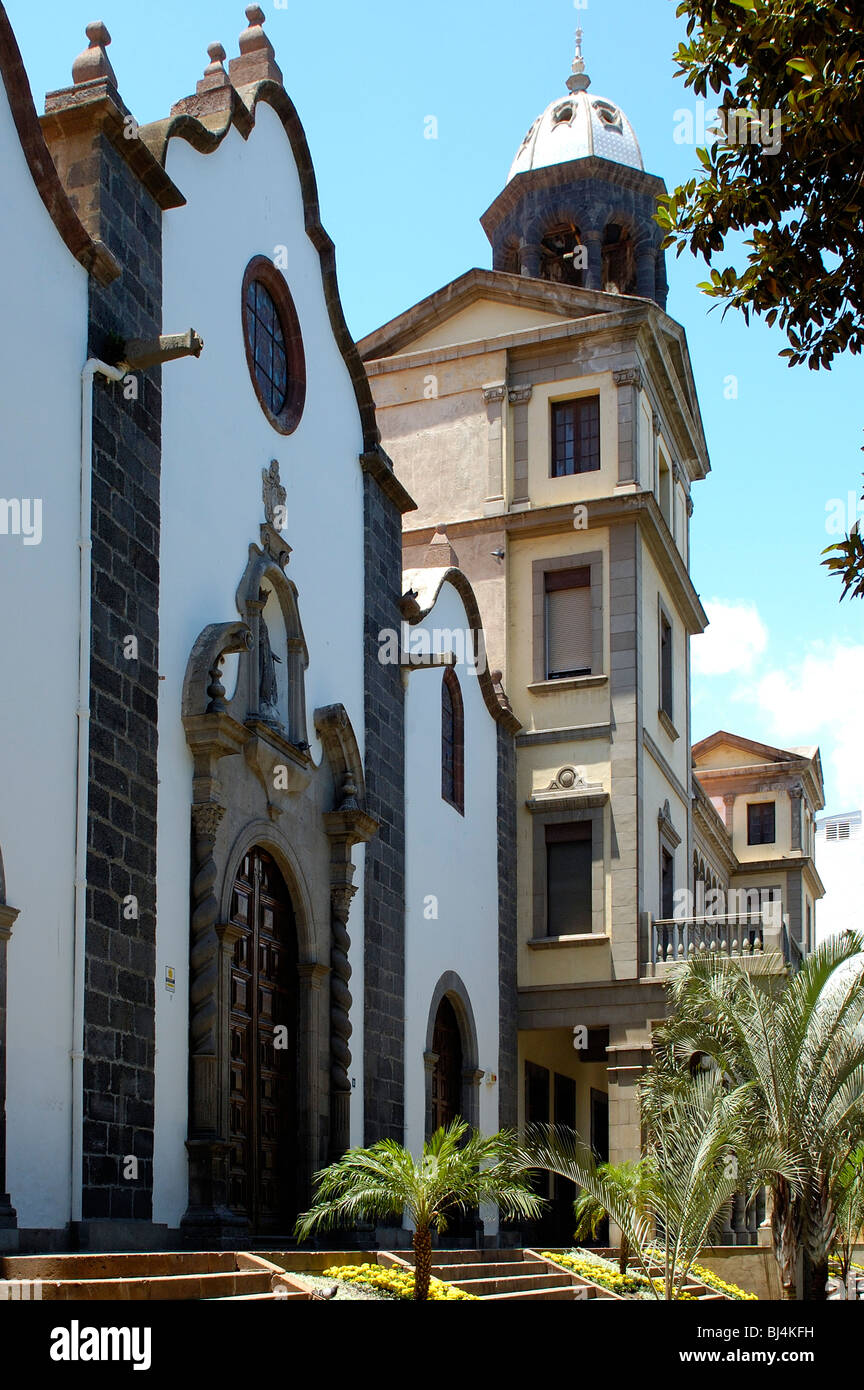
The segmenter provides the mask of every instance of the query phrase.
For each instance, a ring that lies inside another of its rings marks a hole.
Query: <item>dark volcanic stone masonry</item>
[[[92,627],[85,1022],[83,1217],[151,1220],[154,1104],[155,916],[157,772],[159,482],[161,439],[161,372],[156,368],[134,374],[139,399],[125,399],[124,386],[96,377],[93,396]],[[121,277],[106,289],[91,282],[89,355],[116,361],[118,339],[152,338],[161,331],[161,210],[112,144],[99,137],[101,236],[123,268]],[[124,1156],[138,1159],[138,1178],[123,1179]],[[138,660],[124,659],[124,638],[137,638]]]
[[[365,1141],[368,1145],[386,1136],[402,1142],[404,1118],[404,919],[405,910],[404,735],[404,700],[399,665],[378,662],[378,633],[383,629],[399,631],[402,618],[398,605],[401,594],[401,513],[368,472],[364,478],[365,615],[364,650],[366,692],[366,766],[368,811],[379,821],[379,830],[367,846],[365,865],[365,1072],[364,1077]]]

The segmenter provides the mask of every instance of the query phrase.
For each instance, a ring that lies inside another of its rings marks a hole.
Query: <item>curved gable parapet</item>
[[[404,512],[414,505],[393,474],[392,464],[381,448],[373,398],[364,367],[345,320],[337,283],[335,246],[321,222],[316,178],[306,136],[295,106],[279,83],[268,78],[237,89],[226,89],[226,105],[223,110],[203,118],[183,112],[140,129],[140,135],[164,168],[170,141],[176,138],[185,140],[201,153],[208,154],[218,149],[233,126],[247,140],[254,126],[257,106],[263,102],[274,110],[282,122],[297,168],[303,203],[306,234],[319,254],[324,292],[331,329],[350,376],[361,421],[364,455],[374,455],[391,475],[395,488],[385,486],[387,480],[380,476],[377,480]]]
[[[0,73],[14,123],[31,176],[42,201],[58,232],[74,258],[102,285],[108,285],[120,275],[120,268],[106,246],[87,232],[63,187],[42,132],[22,58],[4,6],[0,2]]]
[[[464,606],[466,618],[473,635],[475,652],[486,654],[482,618],[472,585],[463,571],[455,567],[405,570],[402,583],[408,586],[400,605],[403,617],[412,626],[424,621],[433,610],[444,585],[449,583],[458,594]],[[500,681],[500,672],[491,673],[484,658],[474,668],[486,706],[493,718],[508,732],[515,734],[523,727],[512,709]]]

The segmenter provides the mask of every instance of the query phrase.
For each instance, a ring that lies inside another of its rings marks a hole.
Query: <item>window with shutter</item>
[[[665,920],[671,920],[674,916],[674,857],[665,847],[661,847],[661,917]]]
[[[549,571],[545,577],[546,601],[546,679],[592,674],[593,641],[590,569],[585,567],[575,570]]]
[[[660,620],[660,707],[670,719],[673,719],[673,650],[672,627],[665,615],[661,613]]]
[[[591,933],[592,929],[592,827],[590,821],[572,824],[550,825],[545,827],[547,870],[547,935],[554,936]]]
[[[775,802],[749,803],[747,807],[748,845],[775,843],[776,836],[775,821]]]

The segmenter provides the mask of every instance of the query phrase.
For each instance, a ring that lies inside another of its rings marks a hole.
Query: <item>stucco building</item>
[[[820,885],[811,857],[813,815],[823,802],[817,750],[787,754],[720,733],[691,748],[689,642],[708,622],[690,576],[689,522],[697,493],[710,467],[684,329],[665,312],[666,276],[654,210],[664,182],[644,169],[636,133],[619,105],[592,91],[579,46],[566,87],[528,129],[502,191],[480,219],[492,245],[493,270],[471,269],[361,341],[386,449],[418,507],[404,517],[403,546],[408,567],[441,557],[468,575],[482,611],[490,663],[500,673],[518,719],[516,792],[520,1120],[575,1123],[601,1157],[632,1158],[639,1153],[638,1083],[664,1003],[663,981],[671,961],[707,945],[754,957],[806,948]],[[704,919],[700,885],[754,886],[783,896],[779,918],[770,917],[771,892],[744,901],[743,915],[724,923]],[[747,818],[763,815],[766,851],[747,841]],[[769,835],[768,810],[747,811],[750,800],[777,806],[778,833]]]

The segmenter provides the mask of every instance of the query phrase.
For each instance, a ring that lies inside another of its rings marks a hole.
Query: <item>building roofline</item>
[[[23,60],[4,5],[0,2],[0,73],[21,147],[36,189],[59,234],[72,255],[99,284],[108,285],[120,276],[120,267],[104,243],[89,235],[63,186],[43,134]]]
[[[468,621],[475,638],[475,651],[485,652],[482,619],[474,590],[469,579],[460,568],[451,567],[413,567],[403,572],[403,582],[411,586],[414,580],[424,579],[421,590],[415,591],[410,586],[403,595],[400,606],[405,620],[412,625],[422,622],[434,608],[443,586],[448,583],[454,588],[462,601]],[[490,715],[508,732],[515,735],[523,726],[513,711],[501,684],[499,672],[491,673],[485,659],[475,667],[483,698]]]
[[[140,127],[140,135],[164,168],[171,139],[183,139],[201,154],[215,153],[233,127],[247,141],[254,127],[257,107],[263,103],[273,109],[281,121],[295,160],[300,183],[306,233],[319,255],[324,292],[331,328],[351,380],[361,421],[364,456],[378,452],[392,471],[392,464],[381,448],[374,401],[364,366],[346,323],[337,280],[335,246],[322,224],[316,177],[306,135],[295,106],[280,83],[269,77],[237,88],[230,88],[227,107],[204,119],[186,112]]]

